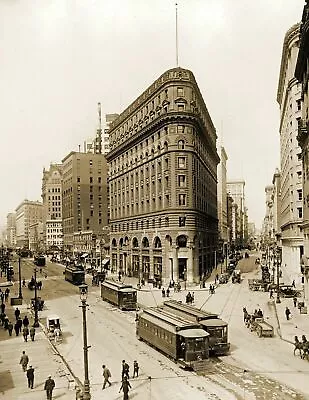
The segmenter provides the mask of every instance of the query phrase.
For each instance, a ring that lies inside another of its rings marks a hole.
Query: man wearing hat
[[[26,374],[28,381],[28,388],[29,388],[33,389],[34,381],[34,370],[32,366],[30,364],[29,367],[26,372]]]
[[[47,400],[52,400],[52,392],[55,386],[55,382],[51,377],[51,375],[49,375],[47,380],[45,381],[44,390],[46,390]]]

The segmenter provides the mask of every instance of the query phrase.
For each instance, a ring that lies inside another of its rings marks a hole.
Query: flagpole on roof
[[[176,38],[176,66],[179,67],[179,61],[178,44],[178,5],[179,4],[175,3],[175,19],[176,17],[175,26],[176,30],[175,34]]]

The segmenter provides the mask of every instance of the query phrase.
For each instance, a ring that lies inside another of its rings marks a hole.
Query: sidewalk
[[[16,337],[14,329],[11,338],[1,325],[0,328],[0,397],[17,400],[37,400],[46,398],[44,387],[45,381],[50,374],[55,381],[56,385],[53,393],[54,397],[60,398],[63,400],[70,400],[75,399],[75,391],[72,384],[72,378],[61,359],[48,340],[41,327],[36,329],[36,333],[34,343],[28,338],[28,342],[24,342],[22,334]],[[34,390],[28,389],[27,378],[19,363],[22,351],[25,351],[29,358],[29,364],[35,369]],[[30,321],[30,327],[33,323],[33,317],[30,310],[25,302],[19,307],[22,316],[27,315]],[[5,312],[11,321],[15,323],[15,318],[14,311],[16,307],[10,306],[10,297],[6,305]]]

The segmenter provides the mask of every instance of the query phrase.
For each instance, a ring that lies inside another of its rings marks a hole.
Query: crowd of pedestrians
[[[123,394],[123,400],[128,400],[129,398],[129,390],[131,389],[131,385],[129,380],[130,378],[130,367],[126,360],[122,360],[121,369],[121,386],[119,390],[119,394],[122,390]],[[102,390],[106,389],[106,385],[112,386],[112,384],[110,380],[112,375],[108,367],[104,364],[102,366],[103,383]],[[138,363],[137,360],[134,360],[133,365],[133,370],[132,379],[139,376],[139,368],[140,368]]]
[[[23,372],[25,372],[28,384],[28,388],[30,389],[34,389],[34,381],[35,373],[34,375],[35,370],[31,364],[28,368],[29,361],[29,357],[24,350],[22,353],[19,364],[21,365]],[[44,390],[46,391],[47,400],[52,400],[52,393],[54,389],[55,385],[55,381],[52,379],[51,375],[49,375],[45,382],[44,386]]]

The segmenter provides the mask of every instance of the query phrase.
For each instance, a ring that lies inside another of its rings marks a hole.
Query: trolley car
[[[46,264],[46,260],[44,256],[42,255],[37,255],[35,256],[34,257],[34,264],[37,266],[45,266]]]
[[[84,283],[85,283],[85,272],[83,267],[81,266],[70,265],[66,267],[64,272],[65,280],[70,282],[75,285],[80,285]]]
[[[199,324],[182,318],[165,311],[161,308],[147,308],[140,313],[137,320],[136,331],[137,338],[146,342],[172,359],[183,367],[197,369],[199,365],[209,358],[209,344],[208,342],[209,334],[202,329]]]
[[[101,298],[106,301],[110,302],[118,307],[122,310],[136,310],[137,304],[137,290],[132,287],[132,285],[126,285],[119,282],[114,281],[110,280],[106,280],[101,283]]]
[[[209,349],[211,354],[218,355],[224,355],[228,353],[230,348],[230,343],[228,343],[228,323],[220,319],[217,314],[210,313],[206,311],[200,310],[193,306],[187,305],[175,300],[170,300],[163,303],[164,304],[163,308],[172,313],[179,316],[200,324],[200,327],[209,333]]]

